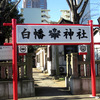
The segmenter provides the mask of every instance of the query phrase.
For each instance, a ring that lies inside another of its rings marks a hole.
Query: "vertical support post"
[[[13,58],[12,56],[12,60],[13,74],[13,100],[18,100],[18,96],[17,83],[17,50],[16,37],[16,19],[12,19],[12,48],[13,48],[12,52]]]
[[[91,77],[92,91],[92,96],[95,97],[96,95],[96,82],[95,69],[95,63],[94,50],[94,41],[93,28],[93,21],[91,20],[89,20],[89,24],[91,28],[91,43],[90,47],[91,51],[91,63],[90,61],[91,65]]]
[[[28,79],[32,79],[32,64],[33,66],[32,58],[32,54],[30,53],[31,54],[27,54],[26,58],[27,57],[26,61],[27,63],[27,75]]]

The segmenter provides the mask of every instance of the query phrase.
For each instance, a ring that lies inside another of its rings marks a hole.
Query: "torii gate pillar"
[[[96,95],[96,82],[95,69],[95,62],[94,49],[94,41],[93,28],[93,21],[91,20],[89,20],[89,24],[91,28],[91,46],[90,44],[91,56],[90,54],[91,58],[90,56],[91,60],[90,58],[91,63],[90,61],[91,67],[91,77],[92,91],[92,96],[95,97]]]
[[[12,59],[13,73],[13,100],[18,100],[18,93],[17,80],[17,50],[16,37],[16,19],[12,19],[12,51],[13,59],[12,57],[13,61]]]

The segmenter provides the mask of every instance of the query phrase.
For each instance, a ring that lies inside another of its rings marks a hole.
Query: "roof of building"
[[[57,22],[60,24],[72,24],[74,23],[69,20],[63,19],[65,18],[59,18],[61,19]]]

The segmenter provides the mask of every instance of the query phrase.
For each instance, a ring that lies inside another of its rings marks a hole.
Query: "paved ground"
[[[47,75],[36,69],[33,69],[34,73],[33,72],[33,76],[35,80],[36,95],[35,97],[25,98],[17,99],[20,100],[100,100],[100,98],[92,98],[91,99],[90,94],[82,95],[71,95],[69,91],[65,88],[65,82],[63,81],[54,80],[52,77]],[[98,97],[100,97],[100,94],[97,94]],[[10,98],[9,100],[11,100]]]
[[[38,70],[37,69],[33,69],[34,71],[33,76],[35,80],[36,94],[36,96],[57,96],[69,94],[71,93],[65,88],[65,82],[64,81],[54,80],[53,77],[47,75],[42,73]]]

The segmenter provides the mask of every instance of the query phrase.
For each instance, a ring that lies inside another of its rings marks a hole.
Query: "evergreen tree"
[[[23,23],[24,19],[20,18],[22,17],[22,14],[19,14],[19,12],[17,8],[16,7],[15,3],[13,2],[10,1],[12,0],[1,0],[0,3],[0,45],[4,45],[2,44],[4,43],[6,38],[7,38],[9,43],[9,39],[11,36],[11,29],[12,31],[11,27],[5,26],[7,27],[4,26],[3,28],[3,23],[7,22],[5,23],[11,23],[12,18],[15,18],[17,21],[17,23]]]

